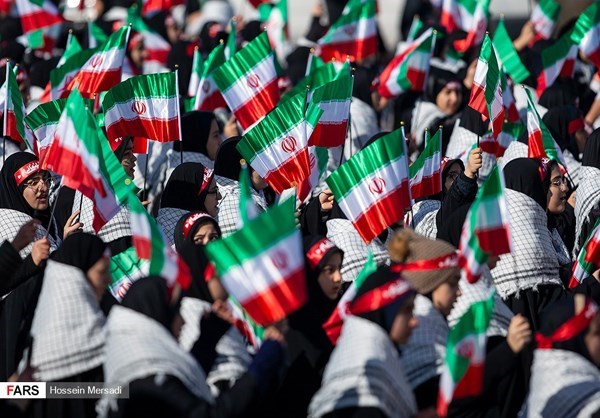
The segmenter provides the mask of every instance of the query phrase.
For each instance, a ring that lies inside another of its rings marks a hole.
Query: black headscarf
[[[575,81],[569,78],[563,77],[559,77],[552,85],[546,88],[540,97],[539,104],[547,109],[552,109],[558,106],[569,105],[574,106],[577,102],[577,86]]]
[[[133,283],[127,292],[121,303],[122,306],[143,314],[150,318],[155,320],[170,330],[176,312],[173,308],[169,306],[169,299],[167,286],[165,280],[157,276],[149,276],[151,277],[142,278]]]
[[[562,151],[566,149],[569,150],[576,160],[579,160],[579,151],[574,133],[570,133],[570,125],[572,126],[578,122],[581,128],[583,128],[583,117],[581,111],[576,107],[572,105],[563,105],[561,106],[553,107],[544,115],[543,120],[555,140]]]
[[[547,207],[547,195],[550,183],[550,172],[547,173],[543,181],[540,174],[540,163],[537,159],[523,158],[519,158],[509,162],[504,168],[503,171],[505,178],[505,184],[507,188],[520,192],[528,196],[534,200],[546,211]]]
[[[134,139],[130,136],[126,136],[128,137],[124,137],[115,150],[113,151],[119,161],[122,162],[125,152],[126,149],[129,145]]]
[[[454,82],[459,83],[462,87],[462,81],[458,76],[451,72],[431,65],[429,74],[425,88],[425,99],[433,103],[436,103],[436,99],[438,95],[447,84]]]
[[[183,151],[201,153],[208,156],[208,152],[206,146],[213,120],[215,120],[215,116],[213,112],[203,111],[192,111],[184,114],[181,119],[182,137],[182,141],[174,141],[173,148],[176,151]]]
[[[174,241],[177,251],[180,252],[185,242],[189,242],[194,243],[193,238],[199,228],[207,223],[212,223],[215,227],[220,238],[221,234],[221,230],[216,220],[210,215],[204,212],[195,212],[182,215],[175,226],[174,237]],[[188,220],[193,223],[188,227],[188,231],[186,236],[184,229]]]
[[[210,181],[205,181],[205,168],[202,164],[193,162],[186,162],[177,166],[172,173],[166,185],[161,198],[161,208],[177,208],[190,211],[207,211],[204,203],[208,193],[208,189],[210,185]]]
[[[401,297],[389,304],[373,311],[357,314],[357,316],[368,320],[378,325],[388,333],[390,332],[393,321],[398,311],[407,298],[416,294],[415,290],[411,290]],[[368,292],[382,286],[391,281],[395,280],[399,277],[399,273],[393,273],[387,265],[379,268],[369,276],[365,280],[358,290],[354,300],[358,300],[362,296]]]
[[[46,221],[49,220],[50,212],[49,208],[44,211],[36,211],[28,204],[23,195],[25,187],[25,178],[18,186],[14,176],[21,168],[27,164],[39,160],[36,156],[27,152],[18,152],[8,157],[5,162],[0,172],[0,208],[11,209],[24,213],[43,222],[44,226],[47,226]],[[37,173],[31,173],[32,176]]]
[[[600,169],[600,129],[595,129],[592,133],[588,138],[585,145],[583,155],[582,161],[582,165],[585,166],[595,167]]]
[[[441,224],[437,232],[437,239],[443,240],[451,244],[457,248],[459,247],[462,230],[468,212],[471,205],[470,203],[459,207],[454,211],[447,218],[443,219]]]
[[[98,236],[82,232],[68,235],[56,251],[51,254],[51,259],[57,262],[73,266],[78,268],[84,272],[86,272],[99,260],[103,257],[108,245],[101,240]]]
[[[199,299],[210,303],[214,302],[207,285],[205,278],[206,272],[209,265],[209,261],[202,245],[194,245],[194,242],[185,241],[177,250],[190,269],[192,279],[189,289],[185,292],[185,296]]]
[[[227,139],[221,144],[217,152],[214,165],[215,175],[237,181],[239,180],[240,172],[241,171],[240,160],[244,158],[236,148],[237,145],[242,138],[239,136],[235,136]]]

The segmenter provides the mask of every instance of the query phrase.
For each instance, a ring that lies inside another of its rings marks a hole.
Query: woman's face
[[[438,94],[436,97],[436,104],[441,111],[447,115],[452,115],[457,112],[458,109],[462,100],[462,94],[459,88],[449,88],[445,86]]]
[[[342,279],[340,270],[342,265],[342,256],[337,252],[329,256],[318,277],[318,282],[323,292],[329,299],[334,300],[337,298],[341,289]]]
[[[219,192],[214,178],[213,178],[208,188],[208,192],[205,199],[204,204],[208,214],[213,217],[217,217],[218,207],[217,209],[218,201],[222,198]]]
[[[567,197],[567,191],[568,191],[566,179],[562,175],[559,168],[554,164],[550,174],[550,185],[547,198],[548,206],[548,212],[555,215],[563,213],[566,207]]]
[[[253,187],[257,190],[262,190],[267,188],[268,184],[256,171],[252,170],[251,171],[251,180]]]
[[[219,131],[218,124],[214,118],[212,121],[210,130],[206,145],[207,153],[209,158],[214,161],[216,157],[217,151],[221,143],[221,139]]]
[[[462,172],[461,166],[457,163],[455,161],[450,167],[445,180],[444,185],[445,190],[447,193],[450,189],[452,185],[455,180]]]
[[[418,325],[418,321],[413,314],[414,304],[414,296],[410,296],[401,306],[392,324],[389,335],[392,342],[397,345],[405,345],[408,341],[411,335],[413,329],[415,329]]]
[[[25,187],[23,191],[23,196],[30,207],[35,210],[42,211],[46,210],[49,204],[48,201],[49,190],[51,182],[51,178],[47,171],[41,171],[31,176],[23,183]]]
[[[130,51],[131,60],[137,68],[141,69],[146,59],[148,54],[143,41],[139,41]]]
[[[111,283],[110,266],[110,257],[102,257],[86,272],[86,276],[93,288],[97,298],[99,301],[101,299],[107,287]]]
[[[137,158],[133,152],[133,141],[129,140],[127,144],[121,158],[121,163],[127,175],[132,179],[134,178],[135,165]]]
[[[460,273],[438,286],[432,293],[432,299],[434,307],[443,315],[446,317],[450,314],[454,304],[461,293],[459,287]]]
[[[216,226],[211,222],[206,222],[205,224],[200,226],[194,236],[193,241],[195,245],[199,245],[206,246],[210,242],[218,239],[219,235]]]
[[[592,321],[585,337],[585,343],[591,358],[593,362],[596,366],[600,367],[600,315],[597,315]]]

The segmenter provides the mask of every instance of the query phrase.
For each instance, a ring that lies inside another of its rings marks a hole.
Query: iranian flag
[[[525,126],[520,122],[511,122],[505,121],[503,126],[502,131],[498,137],[498,142],[500,149],[503,155],[504,152],[513,141],[516,141],[525,130]]]
[[[95,50],[91,49],[85,49],[78,52],[74,52],[73,55],[66,59],[62,65],[50,71],[51,98],[54,100],[61,98],[68,95],[67,87],[76,76],[80,69],[88,60],[94,54]]]
[[[516,105],[516,100],[515,100],[511,86],[505,74],[501,70],[500,74],[501,78],[501,84],[503,105],[504,109],[505,120],[511,122],[517,122],[520,120],[518,111]]]
[[[578,49],[571,39],[571,31],[569,31],[548,48],[544,49],[541,54],[543,68],[537,79],[537,86],[536,91],[539,98],[546,88],[553,84],[558,77],[565,77],[572,78],[574,73],[574,67],[577,56]]]
[[[222,94],[225,101],[235,115],[243,130],[247,131],[275,107],[280,98],[278,83],[278,64],[275,56],[270,46],[267,33],[263,32],[226,62],[214,70],[212,76]]]
[[[524,88],[527,96],[527,106],[528,104],[527,115],[528,145],[528,158],[535,158],[539,159],[546,158],[557,161],[561,166],[563,170],[568,169],[562,152],[543,121],[539,115],[533,102],[530,90]]]
[[[487,27],[489,11],[489,6],[490,0],[443,0],[442,5],[442,11],[440,20],[440,24],[446,28],[447,33],[451,33],[459,29],[468,33],[465,39],[454,41],[453,48],[460,53],[464,53],[468,49],[482,42]]]
[[[572,41],[579,46],[579,50],[598,68],[600,68],[600,8],[598,3],[594,2],[580,15],[571,34]]]
[[[353,84],[354,80],[348,71],[341,76],[315,90],[310,101],[320,107],[324,111],[309,141],[309,146],[332,147],[343,145],[345,141],[350,113],[350,108],[352,97]]]
[[[442,191],[441,162],[441,154],[442,128],[440,127],[434,136],[427,141],[424,149],[417,159],[409,168],[411,197],[414,199],[423,198],[437,194]]]
[[[282,319],[302,306],[306,301],[307,295],[301,234],[295,224],[295,199],[287,199],[282,203],[259,215],[251,221],[245,224],[243,228],[228,237],[209,243],[206,247],[206,253],[214,264],[227,291],[238,301],[256,323],[264,326]]]
[[[380,138],[353,156],[329,176],[326,181],[332,191],[339,206],[366,243],[371,241],[386,228],[403,218],[405,208],[410,207],[411,203],[409,192],[409,170],[404,137],[400,128]]]
[[[379,93],[382,97],[389,98],[395,97],[407,91],[413,91],[420,92],[424,91],[425,84],[429,68],[429,64],[435,43],[436,34],[431,27],[418,38],[401,50],[401,51],[387,66],[380,75]]]
[[[491,40],[487,34],[484,38],[476,68],[469,102],[468,106],[481,114],[484,122],[491,119],[494,142],[491,143],[491,147],[487,147],[482,144],[483,151],[496,155],[498,151],[495,145],[499,134],[502,130],[502,126],[504,122],[504,104],[502,96],[502,75],[494,49]]]
[[[184,0],[142,0],[142,16],[151,16],[159,12],[164,11],[170,11],[172,7],[182,5],[185,3]]]
[[[130,30],[130,26],[126,26],[113,33],[108,39],[106,43],[90,57],[77,74],[66,87],[66,92],[69,92],[76,88],[84,97],[92,98],[94,94],[108,90],[120,82],[123,63]]]
[[[462,230],[459,250],[465,263],[463,267],[467,280],[471,283],[478,282],[489,256],[498,256],[511,252],[511,244],[509,226],[509,216],[506,202],[504,196],[504,182],[502,174],[496,164],[478,191],[477,195],[467,214]]]
[[[560,11],[561,7],[555,0],[539,0],[531,15],[530,20],[533,24],[536,35],[535,40],[544,39],[550,39],[554,30]]]
[[[25,117],[25,122],[33,132],[37,141],[37,145],[39,160],[43,163],[47,149],[52,143],[58,123],[65,106],[67,99],[59,99],[38,106],[30,113]]]
[[[377,265],[374,260],[371,250],[369,248],[369,255],[363,267],[354,281],[350,285],[339,300],[336,308],[326,322],[322,326],[326,333],[332,344],[335,346],[340,335],[344,321],[349,314],[349,307],[356,295],[358,291],[366,279],[377,270]]]
[[[193,96],[195,96],[193,110],[200,110],[213,111],[218,108],[225,108],[227,105],[212,76],[213,72],[225,63],[224,49],[224,45],[219,45],[210,53],[202,67],[198,86]]]
[[[187,95],[190,97],[195,97],[197,91],[199,86],[202,75],[203,67],[203,62],[201,54],[197,45],[194,50],[192,65],[192,69],[190,79],[188,86],[188,91]]]
[[[142,37],[147,56],[144,60],[144,66],[154,66],[151,68],[156,68],[166,65],[168,56],[171,49],[171,45],[163,37],[153,30],[147,25],[139,14],[139,10],[136,4],[135,6],[129,8],[127,23],[132,25],[132,29],[138,32]]]
[[[304,202],[309,196],[322,179],[327,167],[328,161],[328,153],[326,148],[314,146],[309,146],[308,149],[309,158],[310,174],[299,186],[297,192],[299,201]]]
[[[178,283],[183,290],[187,290],[191,283],[191,275],[188,267],[175,251],[170,248],[162,232],[153,217],[149,215],[134,193],[129,193],[128,202],[131,218],[131,229],[133,233],[133,242],[138,258],[150,261],[148,275],[162,277],[166,282],[168,287],[171,289]]]
[[[63,176],[63,185],[77,190],[94,202],[94,214],[93,227],[96,232],[121,210],[121,206],[124,202],[128,191],[133,187],[132,181],[128,178],[105,138],[102,137],[94,117],[87,108],[84,100],[78,91],[73,91],[67,100],[65,108],[58,123],[52,144],[48,149],[42,167]]]
[[[369,0],[363,3],[359,2],[354,2],[347,14],[341,16],[336,22],[332,24],[327,33],[319,40],[316,50],[317,55],[325,62],[333,60],[341,62],[345,62],[349,56],[351,61],[357,61],[376,55],[377,49],[376,5],[374,0]]]
[[[88,48],[92,48],[94,49],[103,44],[108,40],[108,37],[104,31],[96,24],[92,22],[88,21],[87,26]]]
[[[238,228],[240,228],[259,215],[260,211],[258,207],[252,198],[250,179],[250,173],[246,162],[242,159],[239,181],[239,215]]]
[[[253,128],[243,136],[237,147],[241,154],[257,173],[267,181],[276,193],[280,193],[287,189],[299,184],[310,175],[310,164],[308,150],[309,139],[323,112],[316,104],[310,103],[305,113],[306,94],[298,94],[297,96],[279,105]]]
[[[516,83],[520,83],[530,76],[530,73],[521,60],[516,50],[505,26],[503,18],[501,18],[497,26],[492,40],[493,46],[497,53],[499,61],[500,61],[505,72],[510,75],[511,79]]]
[[[573,288],[579,285],[586,278],[591,275],[600,268],[600,219],[597,220],[593,230],[583,246],[573,267],[573,271],[571,279],[570,278],[569,288]]]
[[[3,128],[3,135],[7,136],[16,141],[20,142],[24,142],[31,151],[36,150],[32,136],[25,124],[25,108],[15,73],[17,67],[12,67],[11,63],[7,61],[6,68],[6,80],[3,86],[4,93]]]
[[[281,103],[304,92],[308,92],[308,97],[307,99],[309,102],[316,89],[334,80],[340,76],[350,73],[350,67],[348,63],[345,63],[338,69],[335,62],[331,62],[320,66],[314,66],[309,74],[296,84],[292,89],[285,93],[280,102]],[[312,62],[319,62],[321,58],[315,57]]]
[[[284,61],[286,57],[286,44],[288,40],[288,11],[287,0],[278,0],[271,3],[265,3],[259,6],[258,10],[260,16],[260,20],[264,22],[272,46],[275,51],[277,56],[280,61]]]
[[[63,22],[63,18],[55,4],[48,0],[15,0],[16,9],[21,22],[23,33],[26,33],[34,31]]]
[[[424,25],[423,21],[420,19],[419,15],[415,15],[412,22],[408,32],[406,41],[407,43],[412,42],[416,39],[418,34],[423,27]]]
[[[492,318],[494,306],[494,290],[490,286],[488,298],[473,302],[449,333],[446,346],[446,354],[442,373],[440,379],[437,411],[438,417],[446,417],[451,400],[480,395],[483,388],[483,380],[487,338],[486,333]]]
[[[230,30],[228,35],[227,40],[224,46],[224,53],[226,60],[231,59],[235,54],[237,50],[237,33],[236,22],[237,18],[234,16],[230,22]]]
[[[34,50],[39,50],[51,54],[55,46],[58,39],[61,35],[63,30],[63,22],[59,23],[29,32],[27,32],[17,38],[16,41],[27,48]]]
[[[180,129],[180,113],[177,86],[177,76],[175,72],[144,75],[133,77],[119,84],[108,91],[102,102],[105,126],[109,140],[113,141],[117,138],[128,136],[140,137],[162,142],[181,140]]]

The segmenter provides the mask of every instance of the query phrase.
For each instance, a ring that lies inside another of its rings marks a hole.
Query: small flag
[[[295,224],[295,199],[288,199],[281,204],[275,206],[244,225],[242,229],[225,238],[209,243],[206,248],[207,255],[215,265],[225,288],[242,306],[257,323],[264,326],[280,320],[299,308],[306,302],[307,294],[305,279],[304,260],[300,233]]]
[[[304,202],[310,195],[314,189],[320,182],[326,171],[329,155],[326,148],[310,146],[308,148],[310,171],[310,175],[302,182],[298,188],[298,198],[300,202]]]
[[[513,43],[504,24],[504,20],[501,18],[496,28],[492,42],[493,42],[493,46],[503,67],[505,72],[509,74],[512,80],[516,83],[520,83],[531,75],[526,67],[525,67],[513,45]]]
[[[596,222],[593,230],[580,251],[576,261],[573,267],[573,271],[571,279],[570,278],[569,288],[577,287],[585,278],[593,274],[600,266],[600,219],[596,221]]]
[[[99,26],[92,22],[88,22],[87,25],[88,44],[88,48],[94,49],[103,44],[108,40],[108,37],[104,31]]]
[[[440,127],[434,136],[427,141],[424,149],[417,159],[409,168],[411,197],[414,199],[425,198],[436,194],[442,192],[441,161],[442,128]]]
[[[127,23],[132,25],[132,29],[136,31],[141,35],[144,42],[144,46],[147,55],[144,60],[144,66],[166,66],[167,62],[167,59],[171,49],[171,45],[159,34],[153,30],[147,25],[139,14],[139,10],[136,4],[135,6],[129,8]]]
[[[52,1],[48,0],[15,0],[16,9],[20,19],[23,33],[26,33],[34,31],[63,22],[63,19],[58,9]]]
[[[270,3],[263,3],[258,9],[261,21],[265,22],[265,26],[272,46],[279,60],[284,61],[286,57],[286,51],[285,47],[288,40],[288,31],[287,27],[288,23],[288,13],[287,0],[280,0]]]
[[[95,50],[91,49],[85,49],[77,53],[74,53],[71,57],[66,59],[62,65],[50,71],[51,98],[54,100],[68,96],[68,92],[66,88],[76,76],[80,69],[88,60],[94,54]]]
[[[218,108],[225,108],[227,105],[212,76],[213,72],[225,63],[224,49],[224,45],[219,45],[210,53],[203,65],[201,72],[199,83],[194,95],[194,110],[200,110],[213,111]]]
[[[579,49],[589,60],[593,62],[596,67],[600,68],[600,36],[598,35],[600,31],[600,6],[597,2],[593,2],[578,18],[571,34],[571,38],[574,44],[579,45]]]
[[[201,54],[197,45],[194,50],[192,65],[192,70],[190,80],[188,87],[188,97],[195,97],[199,86],[202,75],[203,69],[203,62]]]
[[[537,86],[536,91],[539,98],[546,88],[553,84],[558,77],[563,77],[572,78],[574,73],[574,66],[577,55],[577,45],[573,44],[571,37],[572,31],[569,31],[548,48],[544,49],[541,54],[543,68],[537,79]]]
[[[243,161],[240,173],[239,182],[240,197],[239,202],[239,216],[238,229],[239,229],[260,214],[260,210],[252,198],[250,179],[250,173],[247,165],[245,161]]]
[[[533,24],[536,35],[534,42],[540,39],[550,39],[554,30],[561,8],[559,4],[553,0],[539,0],[531,15],[530,20]]]
[[[225,44],[224,51],[225,59],[228,60],[232,58],[235,54],[237,50],[237,34],[236,23],[236,19],[237,18],[233,17],[230,23],[230,31],[228,35],[227,40]]]
[[[453,46],[454,50],[459,53],[463,53],[472,47],[481,43],[484,37],[488,22],[489,8],[490,0],[442,0],[442,11],[440,20],[440,24],[446,28],[447,33],[451,33],[458,29],[468,33],[465,39],[454,41]]]
[[[36,150],[31,132],[28,132],[25,122],[25,107],[23,101],[22,95],[20,91],[15,72],[11,63],[7,61],[6,68],[6,80],[3,87],[5,91],[4,95],[5,99],[4,102],[3,135],[7,136],[16,141],[20,142],[24,142],[31,151]]]
[[[417,37],[418,33],[420,32],[424,25],[424,24],[418,15],[415,15],[412,22],[407,36],[406,43],[414,41]]]

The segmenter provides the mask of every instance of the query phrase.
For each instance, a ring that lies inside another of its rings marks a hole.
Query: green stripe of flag
[[[26,116],[25,121],[30,128],[34,130],[42,126],[55,123],[59,120],[66,103],[67,99],[58,99],[37,106],[33,111]]]
[[[391,164],[405,155],[403,143],[404,139],[400,128],[379,139],[353,156],[329,176],[326,181],[335,196],[340,196],[340,200],[350,194],[354,188],[359,184],[361,180],[375,172]]]
[[[86,49],[68,59],[60,68],[53,69],[50,73],[50,79],[51,83],[54,87],[58,86],[67,74],[80,69],[89,59],[97,50],[90,49]]]
[[[307,76],[300,81],[289,91],[281,98],[280,103],[284,102],[295,96],[303,91],[313,91],[318,88],[335,79],[338,73],[334,63],[329,63],[321,67],[318,67]],[[321,59],[317,57],[314,57],[313,61]],[[342,67],[343,70],[346,67]]]
[[[574,43],[579,44],[588,32],[596,25],[600,24],[600,6],[597,2],[593,2],[579,17],[571,34],[571,38]]]
[[[573,45],[573,40],[572,42],[571,35],[573,30],[572,29],[559,38],[554,44],[547,48],[543,49],[541,54],[542,58],[542,64],[544,69],[548,68],[560,60],[565,58]]]
[[[28,141],[26,140],[24,122],[24,107],[22,95],[20,91],[15,72],[13,71],[9,71],[8,82],[8,94],[10,95],[10,99],[12,103],[12,109],[15,115],[16,121],[16,127],[18,132],[25,143],[28,144]],[[13,68],[17,69],[17,65]],[[8,102],[8,97],[6,99]]]
[[[501,19],[498,24],[492,42],[505,70],[508,73],[515,83],[520,83],[531,75],[530,73],[521,61],[519,56],[507,31],[503,20]]]
[[[209,54],[203,66],[202,77],[205,77],[210,74],[225,63],[224,46],[223,44],[220,44]]]
[[[494,101],[496,90],[499,83],[500,77],[499,65],[497,59],[491,40],[488,34],[486,34],[481,49],[480,56],[487,60],[488,68],[487,67],[486,82],[485,95],[488,106]],[[490,118],[494,118],[495,115],[490,114]]]
[[[157,73],[132,77],[109,90],[103,100],[102,105],[105,113],[117,104],[126,103],[134,99],[163,98],[167,99],[175,97],[177,92],[175,81],[176,79],[175,72],[169,72],[165,73]]]
[[[123,45],[125,45],[125,40],[127,36],[128,27],[124,26],[118,31],[111,34],[105,43],[99,48],[103,51],[107,51],[113,49],[118,49],[123,48]]]
[[[352,78],[347,72],[344,76],[340,77],[323,85],[315,90],[311,101],[316,102],[346,101],[351,98],[353,86]]]
[[[526,128],[522,123],[518,122],[504,122],[503,126],[502,131],[510,135],[510,136],[516,140],[517,139],[526,131]]]
[[[341,16],[337,21],[333,23],[326,34],[318,43],[326,43],[331,40],[340,27],[353,24],[362,19],[367,19],[374,18],[376,14],[376,6],[375,1],[369,0],[362,5],[360,1],[353,4],[348,5],[350,9],[347,13]]]
[[[414,163],[409,167],[409,175],[412,179],[423,167],[428,159],[433,158],[436,153],[441,153],[441,129],[438,129],[434,136],[426,142],[425,148]]]
[[[297,231],[295,223],[295,199],[291,198],[259,215],[254,219],[245,224],[243,228],[228,237],[209,243],[206,247],[207,254],[213,262],[221,275],[244,262],[252,259],[271,248]]]

